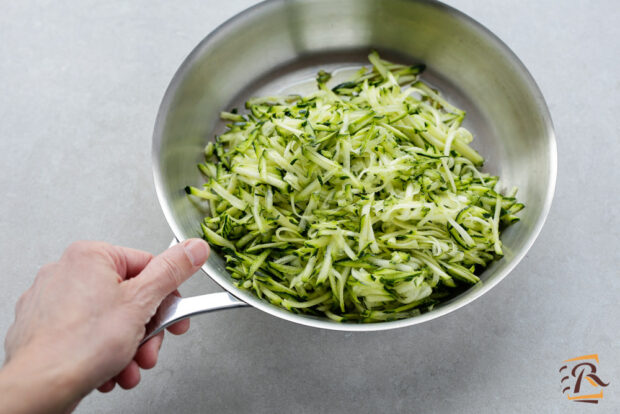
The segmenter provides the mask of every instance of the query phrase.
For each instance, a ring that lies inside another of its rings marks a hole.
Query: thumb
[[[136,288],[147,295],[157,305],[167,296],[192,275],[204,264],[210,253],[209,245],[202,239],[193,238],[187,240],[168,249],[151,260],[138,276],[127,281],[137,284]]]

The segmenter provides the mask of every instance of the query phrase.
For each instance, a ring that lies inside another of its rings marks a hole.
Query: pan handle
[[[168,295],[161,303],[155,314],[146,325],[145,337],[141,340],[140,345],[167,327],[179,321],[195,315],[211,312],[217,310],[249,306],[246,303],[236,298],[227,292],[220,292],[185,298],[179,297],[173,294]],[[176,238],[169,246],[177,244]]]
[[[145,336],[140,343],[140,346],[149,339],[167,327],[179,321],[195,315],[206,313],[218,310],[232,308],[248,306],[246,303],[239,300],[231,295],[227,292],[220,292],[185,298],[181,298],[172,294],[168,296],[163,300],[155,314],[147,324]]]

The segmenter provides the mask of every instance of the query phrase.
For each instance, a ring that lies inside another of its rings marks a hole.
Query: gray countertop
[[[448,2],[490,28],[515,51],[532,73],[546,97],[555,124],[559,150],[558,182],[552,210],[540,237],[520,265],[498,287],[465,308],[430,322],[394,331],[355,334],[326,331],[295,325],[252,309],[229,310],[194,319],[189,334],[166,340],[157,367],[143,374],[142,384],[134,390],[90,395],[79,406],[77,413],[211,412],[215,413],[414,412],[620,412],[620,252],[620,168],[620,56],[618,52],[620,9],[616,1],[492,1],[456,0]],[[151,177],[150,142],[155,117],[163,92],[180,62],[202,38],[224,20],[252,4],[252,0],[174,2],[134,0],[53,2],[41,1],[4,1],[0,15],[0,150],[3,196],[0,205],[1,254],[0,327],[3,336],[12,320],[15,300],[31,283],[40,265],[58,258],[65,246],[75,239],[97,239],[157,252],[165,248],[172,236],[156,199]],[[559,369],[565,359],[594,352],[600,356],[599,374],[611,383],[598,406],[569,402],[561,392]],[[217,286],[199,273],[180,289],[186,294],[218,291]]]

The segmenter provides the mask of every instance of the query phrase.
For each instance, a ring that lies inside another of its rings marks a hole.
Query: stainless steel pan
[[[224,23],[202,41],[183,62],[168,87],[157,117],[152,149],[155,186],[162,209],[176,239],[200,236],[199,222],[207,213],[188,199],[183,190],[187,184],[200,185],[196,164],[201,160],[203,147],[220,129],[218,115],[221,110],[237,106],[251,96],[303,88],[319,69],[333,70],[365,64],[367,54],[373,47],[389,58],[406,62],[423,62],[428,66],[424,78],[467,111],[466,125],[475,135],[474,145],[487,160],[485,169],[501,177],[501,185],[519,187],[519,199],[526,204],[519,223],[507,229],[502,235],[505,257],[490,266],[481,276],[482,283],[426,313],[399,321],[362,324],[336,323],[327,319],[294,314],[270,304],[234,286],[221,257],[214,253],[202,269],[227,292],[179,300],[171,297],[150,325],[151,334],[172,322],[194,314],[230,307],[250,305],[277,317],[301,324],[320,328],[351,331],[383,330],[417,324],[454,311],[484,294],[510,273],[532,245],[543,225],[551,204],[556,178],[556,144],[550,115],[540,91],[524,66],[505,44],[485,28],[461,12],[438,2],[418,0],[268,0],[246,10]]]

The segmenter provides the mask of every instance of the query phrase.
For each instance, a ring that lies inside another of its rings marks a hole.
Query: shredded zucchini
[[[337,321],[371,322],[404,318],[430,310],[436,304],[481,281],[478,276],[490,262],[502,256],[501,229],[519,219],[514,215],[525,206],[515,200],[516,188],[507,196],[495,190],[498,178],[478,170],[484,160],[470,145],[472,134],[461,126],[466,113],[449,103],[437,91],[418,79],[425,66],[410,66],[388,62],[374,52],[368,56],[373,68],[360,70],[353,79],[329,88],[330,74],[322,71],[317,76],[318,91],[306,96],[274,96],[252,99],[246,103],[247,113],[224,112],[221,117],[229,122],[227,131],[205,146],[206,161],[197,167],[208,178],[204,188],[186,187],[187,194],[207,202],[211,213],[201,224],[205,239],[225,256],[230,274],[239,288],[251,290],[259,297],[293,312],[325,316]]]

